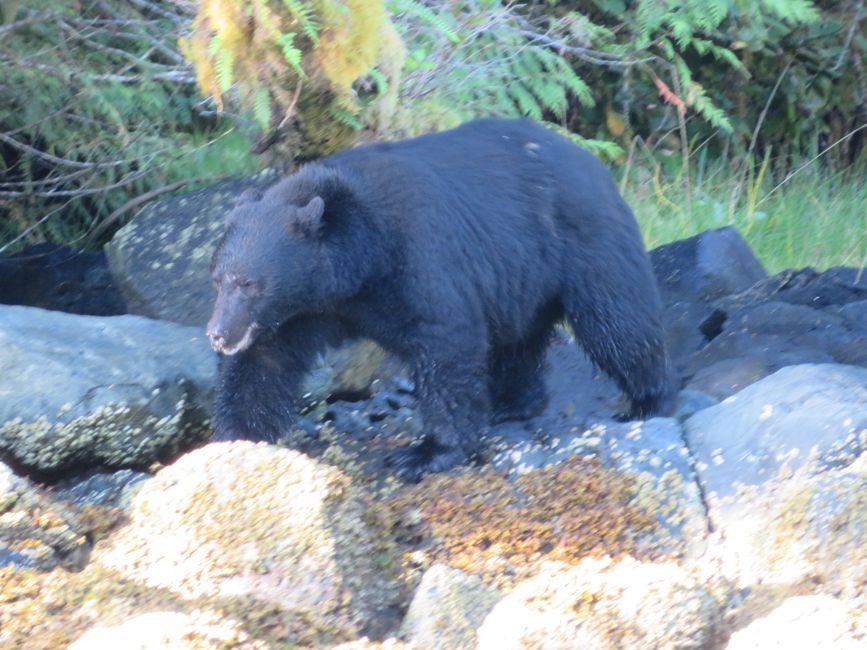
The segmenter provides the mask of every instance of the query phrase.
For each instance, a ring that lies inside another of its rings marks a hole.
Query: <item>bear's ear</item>
[[[247,188],[241,193],[236,202],[236,206],[241,204],[253,202],[258,201],[262,198],[262,193],[260,190],[253,188]]]
[[[297,209],[290,225],[294,230],[303,234],[312,236],[318,234],[323,224],[323,219],[325,204],[323,199],[319,196],[314,196],[306,205]]]

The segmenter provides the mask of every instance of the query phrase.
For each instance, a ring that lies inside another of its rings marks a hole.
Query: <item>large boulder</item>
[[[437,563],[425,572],[417,588],[401,626],[401,636],[409,640],[413,647],[419,650],[438,650],[442,648],[466,648],[475,646],[476,631],[501,596],[496,590],[488,586],[478,577]]]
[[[791,650],[797,648],[824,648],[836,650],[855,650],[865,647],[867,630],[867,615],[853,604],[827,595],[803,595],[789,598],[769,613],[756,619],[743,628],[736,631],[730,638],[725,650]]]
[[[165,590],[185,600],[237,611],[242,618],[266,611],[282,623],[287,644],[320,645],[353,639],[378,627],[398,602],[397,563],[383,523],[369,503],[344,474],[296,452],[259,443],[215,443],[187,454],[146,482],[134,498],[129,524],[95,553],[95,563],[114,574],[156,590]]]
[[[817,472],[825,469],[849,465],[867,448],[867,369],[830,364],[807,364],[784,368],[716,405],[696,413],[685,424],[688,445],[699,469],[699,478],[709,502],[720,504],[737,493],[740,487],[761,484],[775,477],[810,466]],[[711,511],[719,517],[720,511]]]
[[[746,290],[757,282],[767,278],[767,273],[736,229],[730,226],[714,230],[709,230],[694,236],[661,246],[651,251],[650,256],[664,302],[691,301],[695,302],[709,300]]]
[[[128,315],[109,317],[81,316],[26,307],[0,307],[0,450],[0,454],[20,465],[42,473],[52,473],[71,467],[110,467],[143,466],[166,457],[210,434],[209,421],[214,377],[215,359],[200,330]]]
[[[588,558],[575,566],[553,563],[545,564],[538,576],[520,584],[497,604],[478,630],[478,650],[536,650],[560,648],[614,648],[642,650],[649,648],[693,648],[710,647],[721,621],[722,605],[700,579],[676,564],[642,563],[628,557],[615,563],[606,557],[599,560]]]

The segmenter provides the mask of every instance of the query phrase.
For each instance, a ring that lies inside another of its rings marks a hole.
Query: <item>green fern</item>
[[[460,42],[461,38],[448,21],[428,7],[417,0],[391,0],[388,4],[389,11],[396,14],[406,13],[416,17],[425,23],[433,27],[447,37],[452,43],[456,43]]]
[[[389,87],[388,80],[384,74],[377,68],[371,68],[368,72],[368,76],[376,83],[377,89],[377,96],[381,96],[388,92]]]
[[[541,120],[543,116],[541,107],[532,93],[525,84],[519,81],[514,81],[511,85],[508,90],[509,95],[515,100],[521,114],[533,117],[534,119]]]
[[[232,86],[233,80],[233,63],[231,51],[227,48],[222,47],[219,38],[215,37],[211,41],[210,46],[212,51],[215,55],[214,67],[219,88],[221,92],[225,92]]]
[[[314,45],[319,43],[318,26],[315,20],[312,6],[307,2],[303,2],[299,0],[282,0],[291,15],[297,20],[301,30]]]
[[[263,129],[267,129],[270,124],[272,116],[272,104],[270,94],[266,88],[260,87],[255,92],[253,98],[253,112],[257,122]]]
[[[615,159],[623,154],[623,149],[617,144],[609,141],[594,139],[587,139],[556,124],[544,121],[543,125],[547,128],[561,135],[597,156],[608,159]]]
[[[818,11],[811,1],[805,0],[761,0],[761,5],[771,11],[784,20],[797,23],[806,23],[813,22],[818,19],[819,15]]]
[[[277,43],[281,46],[281,51],[286,62],[290,64],[297,74],[302,78],[306,78],[306,74],[302,68],[301,61],[303,54],[301,50],[294,46],[295,33],[288,32],[281,34],[277,39]]]
[[[365,125],[358,116],[345,108],[336,107],[332,109],[331,112],[332,117],[337,121],[355,130],[359,130],[363,129]]]

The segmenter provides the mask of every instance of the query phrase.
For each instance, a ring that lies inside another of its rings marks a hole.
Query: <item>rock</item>
[[[824,648],[836,650],[855,650],[865,647],[866,641],[864,634],[867,629],[867,619],[861,611],[860,633],[853,631],[853,615],[845,602],[828,595],[792,596],[771,612],[731,635],[726,650],[791,650],[797,648]]]
[[[407,645],[393,638],[389,638],[382,642],[377,642],[371,641],[366,637],[358,640],[340,644],[332,647],[330,650],[416,650],[415,646]]]
[[[190,614],[166,611],[141,614],[112,627],[96,627],[87,632],[69,646],[69,650],[105,650],[109,648],[126,648],[134,646],[138,650],[224,650],[228,648],[235,650],[269,650],[270,646],[264,642],[251,639],[238,622],[222,618],[216,614],[196,611]]]
[[[363,633],[376,633],[398,601],[399,592],[395,577],[397,564],[385,527],[369,504],[345,476],[298,453],[268,445],[236,442],[212,444],[187,454],[146,482],[134,498],[129,524],[95,554],[95,561],[104,569],[157,590],[167,590],[183,599],[241,612],[237,615],[256,617],[256,611],[270,612],[285,624],[286,643],[303,645],[352,640]]]
[[[500,598],[500,593],[485,585],[479,578],[438,563],[427,570],[415,592],[408,611],[401,626],[401,636],[409,641],[412,646],[421,650],[437,650],[445,648],[467,648],[474,647],[477,629]]]
[[[765,270],[735,228],[724,227],[658,247],[649,253],[664,301],[667,305],[679,301],[699,302],[743,291],[767,277]]]
[[[788,333],[772,334],[757,334],[745,328],[724,332],[712,340],[702,349],[690,358],[683,371],[684,378],[690,380],[703,370],[702,383],[707,384],[710,366],[736,359],[751,365],[753,372],[764,372],[766,376],[788,365],[834,363],[836,358],[829,352],[814,345],[805,345],[791,338]],[[722,365],[717,368],[729,370],[728,366]],[[741,374],[739,379],[744,379],[745,375]],[[687,387],[693,387],[688,382]]]
[[[518,585],[495,606],[478,631],[478,650],[527,650],[557,648],[614,648],[643,650],[647,648],[705,648],[714,637],[721,620],[721,606],[700,580],[676,564],[643,563],[627,557],[620,561],[587,558],[575,566],[556,563],[545,563],[539,575]]]
[[[722,570],[742,585],[773,584],[817,584],[833,593],[862,594],[867,586],[867,547],[864,542],[867,531],[867,471],[849,468],[810,476],[806,469],[792,475],[776,478],[761,486],[743,489],[736,499],[727,504],[724,516],[718,516],[719,534],[726,542],[714,545],[715,556],[720,558]]]
[[[679,392],[678,401],[678,408],[675,414],[675,418],[680,422],[684,421],[694,414],[702,410],[718,403],[718,400],[703,392],[689,389],[685,389]]]
[[[21,305],[85,315],[117,315],[125,312],[123,300],[109,273],[104,252],[85,251],[48,244],[36,244],[14,255],[0,258],[0,304]]]
[[[716,301],[715,307],[731,312],[744,307],[771,301],[782,302],[810,307],[816,309],[839,306],[867,299],[867,274],[863,270],[838,268],[821,273],[811,268],[786,270],[765,279],[744,290]]]
[[[711,514],[718,520],[723,514],[719,508],[722,499],[733,496],[742,485],[758,485],[784,472],[793,472],[811,462],[816,471],[850,464],[867,446],[867,369],[829,364],[806,364],[784,368],[718,404],[697,413],[685,422],[687,442],[699,469],[699,477],[712,508]]]
[[[108,511],[99,512],[95,509],[85,511],[70,504],[64,503],[26,479],[15,475],[6,465],[0,463],[0,567],[11,565],[21,568],[33,568],[45,571],[59,566],[77,571],[83,567],[89,555],[94,534],[101,534],[117,522],[119,514]]]
[[[608,422],[595,424],[586,429],[573,427],[575,431],[546,428],[544,439],[520,444],[511,441],[500,445],[492,463],[497,469],[515,475],[523,474],[531,468],[552,465],[574,456],[600,460],[605,468],[634,480],[636,489],[633,503],[649,514],[662,526],[647,542],[669,551],[682,551],[702,544],[708,529],[704,506],[680,426],[674,418],[654,418],[649,420],[624,423]]]
[[[126,469],[113,472],[93,472],[84,477],[77,477],[65,479],[53,485],[52,493],[56,498],[69,501],[78,506],[95,505],[106,507],[120,508],[125,510],[129,508],[131,495],[140,486],[141,482],[151,477],[148,473]]]
[[[111,467],[142,466],[175,453],[178,449],[205,438],[210,432],[209,426],[215,359],[200,331],[133,316],[102,317],[73,315],[25,307],[0,307],[0,451],[17,463],[38,472],[51,473],[70,467]]]
[[[711,396],[715,402],[731,396],[772,373],[775,369],[770,360],[762,356],[728,358],[714,362],[696,371],[687,385],[687,390]]]
[[[225,218],[234,206],[237,198],[244,190],[254,188],[263,189],[277,180],[279,175],[276,170],[268,169],[250,178],[223,181],[203,189],[150,203],[129,223],[119,230],[105,248],[110,269],[131,313],[192,326],[202,327],[209,316],[214,296],[209,274],[210,258],[225,225]]]

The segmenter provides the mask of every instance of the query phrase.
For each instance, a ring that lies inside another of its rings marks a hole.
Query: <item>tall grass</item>
[[[684,182],[680,165],[672,161],[664,167],[674,173],[666,173],[661,165],[651,163],[624,169],[621,173],[621,189],[637,216],[649,248],[710,229],[731,225],[737,228],[770,273],[785,269],[811,266],[820,269],[836,266],[867,267],[867,172],[864,168],[835,173],[823,168],[818,159],[786,178],[773,178],[767,163],[757,165],[747,173],[741,173],[735,166],[723,163],[707,164],[700,160],[690,166],[690,182]]]

